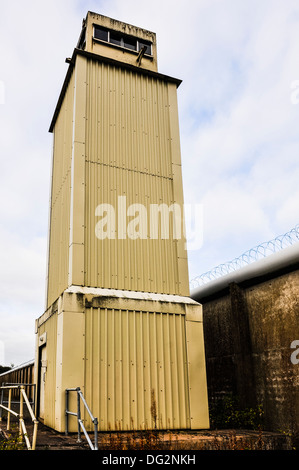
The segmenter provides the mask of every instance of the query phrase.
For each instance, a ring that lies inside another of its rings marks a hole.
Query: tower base
[[[60,432],[65,431],[65,389],[80,387],[92,414],[98,418],[99,431],[145,429],[209,429],[209,419],[201,305],[186,297],[148,293],[72,286],[66,290],[43,315],[36,320],[36,351],[38,403],[38,415],[46,425]],[[69,416],[69,431],[77,431],[77,425],[75,417]],[[82,418],[87,429],[94,429],[88,415],[84,416],[82,409]],[[69,410],[76,412],[76,393],[69,401]]]

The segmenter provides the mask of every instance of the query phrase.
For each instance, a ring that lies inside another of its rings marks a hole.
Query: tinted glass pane
[[[143,47],[147,47],[146,48],[145,54],[151,55],[151,43],[146,41],[140,41],[139,39],[139,52]]]
[[[134,38],[127,36],[129,37],[124,37],[124,47],[133,50],[137,50],[137,40]]]
[[[105,41],[108,41],[108,30],[104,29],[106,28],[100,28],[102,27],[95,26],[94,31],[94,36],[97,40],[98,39]]]
[[[121,45],[121,35],[119,33],[112,31],[110,31],[110,41],[112,44]]]

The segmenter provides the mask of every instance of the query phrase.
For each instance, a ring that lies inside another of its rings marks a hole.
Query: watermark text
[[[291,103],[295,105],[299,104],[299,80],[293,80],[290,86],[290,87],[293,91],[291,93],[291,98],[290,96],[291,102]]]
[[[128,206],[126,196],[118,196],[117,207],[107,203],[103,203],[97,206],[95,211],[95,215],[98,219],[95,226],[95,235],[100,240],[109,239],[154,240],[160,239],[165,240],[171,239],[176,240],[185,239],[185,249],[194,250],[201,248],[203,241],[203,209],[202,204],[185,204],[183,208],[178,202],[168,205],[164,203],[158,204],[150,204],[148,208],[139,203],[135,203]]]
[[[0,105],[3,104],[5,104],[5,85],[3,81],[1,79],[0,82]]]
[[[299,340],[294,340],[293,342],[292,340],[291,346],[290,344],[291,349],[295,349],[295,350],[291,355],[291,363],[295,365],[299,363]]]
[[[0,340],[0,365],[5,365],[5,351],[4,342]]]

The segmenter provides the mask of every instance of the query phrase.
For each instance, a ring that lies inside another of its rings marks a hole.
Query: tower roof
[[[83,20],[81,33],[76,47],[85,51],[147,69],[157,71],[156,33],[147,30],[94,12],[88,11],[85,19]]]

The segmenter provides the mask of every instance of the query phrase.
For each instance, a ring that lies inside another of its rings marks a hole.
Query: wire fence
[[[290,246],[299,241],[299,224],[288,232],[275,238],[272,240],[262,243],[247,251],[238,257],[228,262],[219,265],[211,270],[200,275],[194,278],[190,281],[190,288],[193,289],[225,275],[235,271],[251,263],[259,260]]]

